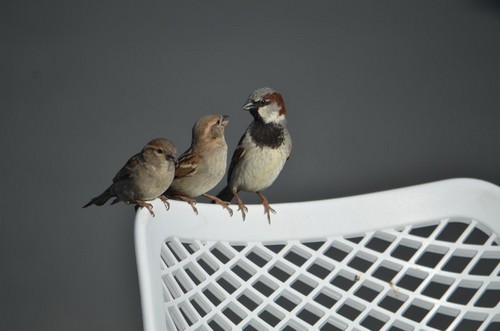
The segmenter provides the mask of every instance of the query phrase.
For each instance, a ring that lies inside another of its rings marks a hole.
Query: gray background
[[[248,94],[256,87],[270,86],[282,92],[288,109],[289,127],[295,141],[292,156],[277,182],[265,192],[272,202],[302,201],[353,195],[454,177],[474,177],[500,184],[500,6],[498,1],[300,1],[250,1],[235,4],[230,1],[149,2],[107,1],[32,1],[1,1],[0,6],[1,55],[0,72],[1,198],[1,330],[140,330],[142,325],[133,240],[133,208],[124,204],[84,209],[80,206],[104,190],[123,163],[153,137],[165,137],[175,141],[181,154],[189,145],[192,124],[202,114],[221,113],[232,116],[226,136],[231,152],[252,118],[240,109]],[[246,202],[256,202],[254,195],[244,194]]]

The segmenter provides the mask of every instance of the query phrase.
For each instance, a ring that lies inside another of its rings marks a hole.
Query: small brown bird
[[[135,204],[138,206],[147,208],[152,215],[155,215],[152,209],[152,204],[145,202],[159,198],[163,201],[168,209],[169,205],[168,200],[162,194],[170,185],[174,177],[176,159],[175,155],[176,151],[176,146],[170,141],[162,138],[158,138],[151,141],[143,148],[141,152],[130,158],[113,179],[112,185],[100,195],[94,198],[82,208],[88,207],[93,204],[100,206],[104,204],[111,198],[115,198],[111,204],[122,201],[128,204]]]
[[[228,185],[216,196],[225,201],[231,201],[232,197],[236,197],[238,205],[244,220],[247,210],[238,194],[239,191],[256,192],[261,199],[264,207],[264,211],[270,223],[270,212],[276,213],[270,206],[268,200],[261,192],[272,184],[278,176],[290,155],[292,147],[292,140],[286,126],[286,110],[282,96],[272,88],[264,87],[255,90],[249,97],[243,108],[253,116],[254,120],[241,138],[232,158],[228,173]]]
[[[198,215],[198,211],[195,205],[197,201],[194,198],[201,195],[213,201],[229,211],[230,216],[234,212],[228,207],[229,203],[206,193],[217,185],[223,177],[225,173],[227,165],[227,146],[224,135],[224,130],[229,121],[227,115],[216,115],[207,115],[200,118],[194,125],[192,129],[192,143],[188,150],[180,156],[175,171],[175,176],[173,182],[165,193],[168,196],[185,201],[190,204],[194,212]]]

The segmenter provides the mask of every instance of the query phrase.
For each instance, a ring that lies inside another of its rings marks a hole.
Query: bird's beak
[[[224,127],[229,123],[229,115],[223,115],[222,124],[223,128]]]
[[[257,110],[258,108],[254,102],[254,101],[249,99],[243,106],[242,109],[248,111]]]

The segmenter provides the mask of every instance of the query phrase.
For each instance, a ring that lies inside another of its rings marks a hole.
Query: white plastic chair
[[[236,206],[233,218],[218,205],[198,203],[199,216],[195,215],[188,203],[172,201],[169,212],[160,200],[153,201],[155,218],[146,210],[138,211],[135,221],[135,241],[145,330],[434,330],[500,330],[500,246],[500,188],[487,182],[471,179],[452,179],[428,184],[351,197],[298,203],[272,204],[277,213],[273,214],[269,225],[261,205],[249,205],[247,219],[243,222]]]

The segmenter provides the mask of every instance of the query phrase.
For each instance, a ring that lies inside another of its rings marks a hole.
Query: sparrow
[[[273,184],[290,155],[292,147],[292,140],[286,126],[286,110],[282,96],[276,91],[267,87],[257,89],[251,93],[242,109],[250,112],[254,119],[241,138],[231,160],[227,175],[228,185],[216,196],[225,201],[230,201],[235,196],[244,221],[247,210],[238,194],[239,191],[256,192],[261,199],[265,213],[270,224],[270,212],[276,213],[270,206],[267,199],[261,192]]]
[[[115,198],[111,204],[122,201],[128,204],[134,204],[138,206],[147,208],[152,215],[155,216],[151,204],[146,202],[147,201],[159,198],[164,202],[168,211],[169,207],[168,199],[162,195],[172,182],[174,177],[176,160],[176,147],[171,141],[162,138],[158,138],[151,141],[143,148],[141,152],[131,157],[115,176],[111,185],[100,195],[92,199],[83,208],[87,207],[93,204],[100,206],[104,205],[109,199]]]
[[[227,115],[220,115],[206,115],[197,120],[192,129],[192,139],[191,146],[179,158],[175,170],[175,178],[164,195],[185,201],[190,204],[194,212],[198,214],[195,197],[203,196],[209,199],[227,209],[232,217],[233,211],[228,207],[229,203],[206,193],[218,184],[225,175],[227,164],[227,152],[228,148],[224,136],[224,130],[229,122]]]

